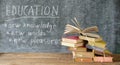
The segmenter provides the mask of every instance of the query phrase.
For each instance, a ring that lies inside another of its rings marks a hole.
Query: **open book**
[[[72,33],[76,33],[81,34],[85,36],[93,37],[97,38],[101,37],[99,35],[91,33],[92,32],[98,32],[98,30],[97,26],[94,26],[83,29],[83,30],[75,26],[68,24],[67,24],[65,28],[64,34]]]
[[[68,24],[66,25],[65,29],[64,34],[72,33],[76,33],[80,34],[84,36],[94,37],[95,38],[99,38],[100,36],[96,34],[93,34],[93,32],[98,32],[98,27],[96,26],[94,26],[83,29],[80,28],[80,25],[76,18],[75,18],[71,21],[77,26],[75,26]]]

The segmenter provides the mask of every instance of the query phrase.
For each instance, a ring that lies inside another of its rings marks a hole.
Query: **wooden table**
[[[120,56],[120,55],[113,55],[113,56],[118,58],[113,60],[117,62],[109,63],[97,63],[93,62],[89,63],[78,62],[74,62],[72,58],[72,54],[64,53],[1,53],[0,56],[0,65],[120,65],[120,61],[119,63],[120,59],[119,60]]]

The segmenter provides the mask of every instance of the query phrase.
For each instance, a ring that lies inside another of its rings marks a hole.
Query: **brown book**
[[[80,39],[85,40],[92,42],[101,41],[103,39],[101,38],[96,38],[84,36],[79,36]]]
[[[93,60],[94,58],[94,62],[113,62],[112,58],[113,60],[113,57],[94,57]]]
[[[87,50],[87,48],[82,46],[78,46],[80,47],[69,47],[69,50],[73,51],[77,51],[86,52]]]
[[[77,62],[93,62],[93,60],[94,59],[90,58],[78,57],[79,58],[75,58],[74,61]]]
[[[88,58],[93,58],[94,57],[94,53],[92,52],[80,52],[72,51],[73,55],[73,58],[81,57]]]
[[[76,47],[83,46],[83,43],[71,43],[73,42],[69,43],[71,42],[66,42],[62,41],[61,44],[61,45],[71,47]]]

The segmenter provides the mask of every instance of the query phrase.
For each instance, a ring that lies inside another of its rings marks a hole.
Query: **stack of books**
[[[70,51],[72,52],[73,58],[76,62],[112,62],[113,57],[111,55],[112,53],[107,49],[106,48],[106,42],[97,34],[94,33],[99,31],[98,30],[97,26],[94,26],[83,29],[81,29],[79,24],[76,19],[75,17],[73,21],[72,19],[73,23],[78,27],[73,26],[69,24],[67,24],[65,30],[64,35],[67,34],[72,34],[70,33],[74,34],[72,33],[78,34],[77,36],[75,35],[68,36],[64,37],[62,37],[61,45],[66,46],[67,46]]]
[[[83,46],[83,41],[78,38],[80,37],[76,36],[66,36],[68,37],[63,37],[62,40],[62,45],[75,48],[81,46]]]
[[[93,61],[94,53],[92,52],[88,52],[86,47],[85,46],[84,40],[80,39],[79,36],[66,36],[68,37],[63,37],[61,43],[61,45],[66,46],[67,46],[70,51],[71,51],[73,55],[73,59],[78,62],[93,62],[92,59]]]
[[[88,45],[87,43],[86,48],[94,50],[93,51],[95,55],[96,54],[95,56],[94,54],[93,60],[95,62],[112,62],[113,57],[111,55],[112,53],[108,50],[106,48],[106,43],[103,39],[102,41],[102,38],[88,37],[84,36],[80,36],[81,39],[86,40],[88,41]]]

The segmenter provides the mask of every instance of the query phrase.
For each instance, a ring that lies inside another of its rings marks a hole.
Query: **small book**
[[[78,43],[76,42],[80,42],[84,41],[80,39],[79,36],[76,36],[72,35],[70,36],[66,36],[62,38],[62,41],[69,42]]]
[[[70,36],[66,36],[62,38],[64,38],[76,40],[79,40],[79,36],[72,35]]]
[[[112,58],[113,60],[113,57],[95,57],[93,58],[94,62],[113,62]]]
[[[93,62],[93,59],[91,58],[86,58],[82,57],[78,57],[73,60],[76,62]]]
[[[76,47],[83,46],[83,43],[71,43],[73,42],[69,43],[71,42],[66,42],[62,41],[61,44],[61,45],[71,47]]]

